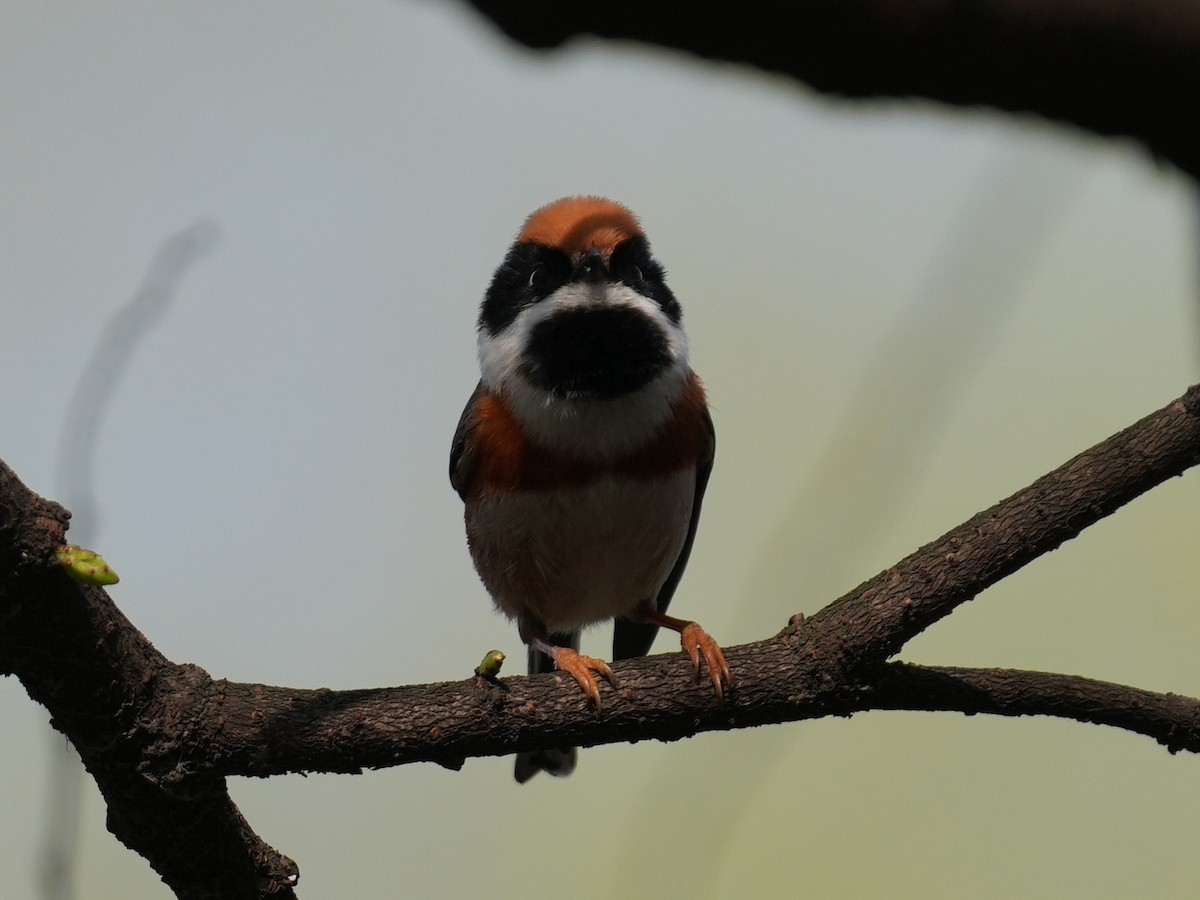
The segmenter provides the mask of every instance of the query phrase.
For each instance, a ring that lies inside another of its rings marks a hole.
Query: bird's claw
[[[691,660],[696,677],[699,677],[701,668],[701,655],[709,672],[709,676],[719,701],[723,703],[725,698],[725,690],[733,688],[733,677],[720,646],[701,626],[694,622],[690,622],[680,632],[682,645]]]
[[[607,663],[603,660],[583,655],[569,647],[554,647],[553,658],[556,668],[571,675],[594,704],[598,712],[602,707],[597,678],[593,673],[593,670],[603,676],[614,688],[618,685],[615,676]]]

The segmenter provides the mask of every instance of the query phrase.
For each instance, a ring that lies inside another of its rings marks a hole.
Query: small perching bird
[[[582,196],[560,199],[531,214],[486,291],[477,323],[481,378],[459,421],[450,456],[450,481],[464,502],[467,539],[475,567],[498,608],[516,623],[529,652],[530,674],[558,669],[571,675],[599,709],[601,702],[598,675],[616,684],[607,662],[578,653],[581,628],[615,618],[614,660],[646,655],[660,626],[676,630],[699,675],[702,660],[719,698],[733,681],[720,647],[697,623],[665,614],[687,562],[714,456],[715,438],[702,384],[691,368],[681,310],[635,216],[622,205],[602,197]],[[565,776],[575,769],[575,749],[517,754],[516,779],[523,782],[541,770]]]

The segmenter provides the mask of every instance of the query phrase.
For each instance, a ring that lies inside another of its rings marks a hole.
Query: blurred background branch
[[[1200,175],[1200,151],[1189,123],[1195,97],[1200,91],[1200,9],[1185,0],[1044,0],[1035,4],[1013,0],[928,0],[901,4],[888,0],[813,0],[795,3],[757,0],[730,5],[708,4],[680,8],[679,4],[613,0],[602,5],[551,0],[514,4],[499,0],[471,0],[472,4],[514,40],[533,48],[552,48],[582,36],[641,41],[711,59],[751,65],[765,71],[789,75],[822,92],[849,98],[925,98],[959,106],[989,106],[1009,112],[1036,114],[1102,135],[1133,137],[1195,177]]]
[[[96,547],[101,539],[101,511],[96,498],[95,477],[97,449],[105,416],[138,345],[167,312],[185,273],[213,250],[221,234],[217,222],[201,218],[183,230],[167,237],[156,251],[138,290],[126,304],[114,312],[99,334],[90,359],[84,364],[67,406],[58,443],[54,482],[57,497],[72,511],[72,540]],[[49,768],[41,846],[39,852],[39,892],[43,900],[69,900],[76,896],[75,870],[78,858],[78,836],[83,770],[74,747],[53,732],[48,736],[47,756]]]

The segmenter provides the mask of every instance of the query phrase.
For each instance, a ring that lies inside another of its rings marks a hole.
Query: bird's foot
[[[556,668],[571,675],[577,682],[584,692],[594,703],[598,712],[602,707],[597,678],[593,671],[604,677],[615,688],[617,684],[615,676],[607,663],[603,660],[583,655],[570,647],[553,647],[551,652]]]
[[[733,688],[733,678],[720,646],[700,625],[694,622],[687,622],[680,631],[681,643],[684,651],[688,654],[698,678],[700,674],[702,657],[717,696],[720,701],[724,702],[725,690]]]

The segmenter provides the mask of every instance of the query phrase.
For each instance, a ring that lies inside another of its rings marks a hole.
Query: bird
[[[498,610],[515,623],[528,652],[530,675],[558,670],[571,675],[597,710],[601,708],[600,678],[617,687],[609,663],[580,653],[580,633],[587,626],[614,619],[613,661],[647,655],[660,626],[676,631],[698,678],[704,666],[720,703],[734,684],[721,647],[699,624],[666,613],[687,565],[714,459],[715,433],[703,385],[691,366],[680,306],[636,216],[624,205],[599,196],[568,196],[530,213],[483,295],[476,325],[480,378],[463,411],[452,442],[449,480],[462,500],[468,548],[476,570]],[[517,753],[514,777],[522,783],[541,771],[564,777],[576,768],[575,748]]]

